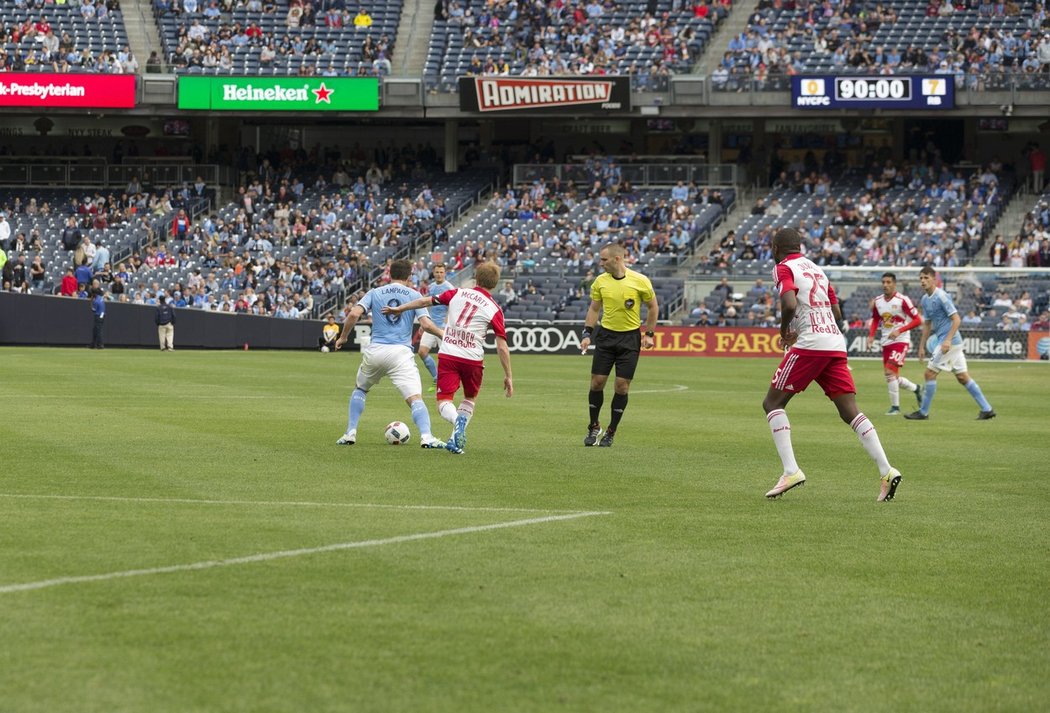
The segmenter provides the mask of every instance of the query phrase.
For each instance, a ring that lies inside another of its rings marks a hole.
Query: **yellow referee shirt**
[[[640,273],[627,269],[623,278],[617,279],[605,272],[595,279],[591,288],[591,299],[603,305],[603,315],[600,321],[602,327],[611,331],[624,332],[640,329],[641,323],[640,305],[653,299],[654,291],[650,280]]]

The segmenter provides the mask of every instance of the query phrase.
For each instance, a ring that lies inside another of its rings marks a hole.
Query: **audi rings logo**
[[[544,327],[518,327],[510,326],[506,328],[508,345],[511,352],[524,353],[563,353],[580,352],[580,338],[576,330],[552,326]],[[485,344],[487,348],[495,348],[494,338]]]

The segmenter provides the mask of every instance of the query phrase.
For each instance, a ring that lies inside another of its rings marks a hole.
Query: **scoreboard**
[[[798,75],[792,77],[792,107],[800,109],[955,109],[955,79],[953,74],[936,75]]]

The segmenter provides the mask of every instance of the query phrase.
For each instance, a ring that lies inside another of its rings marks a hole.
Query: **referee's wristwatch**
[[[655,336],[655,334],[653,330],[647,330],[644,332],[644,336],[649,337],[651,338]]]

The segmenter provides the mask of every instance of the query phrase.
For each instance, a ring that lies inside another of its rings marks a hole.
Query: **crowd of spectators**
[[[67,5],[37,0],[17,0],[0,13],[0,71],[22,72],[43,71],[60,73],[79,72],[120,74],[138,72],[139,64],[126,42],[121,21],[117,18],[120,10],[118,0],[85,0]],[[87,25],[93,25],[97,32],[81,32]]]
[[[49,214],[53,207],[17,198],[4,206],[0,224],[0,244],[12,257],[12,278],[6,288],[26,292],[46,292],[49,286],[60,295],[85,297],[100,288],[108,300],[153,305],[170,300],[173,306],[290,318],[305,318],[345,300],[352,302],[359,290],[389,280],[388,268],[396,248],[444,242],[449,212],[444,198],[426,182],[428,170],[438,159],[431,146],[376,146],[368,155],[357,145],[344,156],[338,151],[267,152],[254,157],[236,201],[194,216],[192,208],[207,203],[193,200],[210,194],[210,188],[200,179],[179,191],[141,192],[136,178],[124,193],[74,198],[56,210],[69,218],[56,237],[70,262],[66,275],[49,285],[44,264],[37,279],[21,275],[27,257],[35,253],[26,269],[36,275],[49,236],[11,232],[6,216]],[[111,259],[111,246],[92,239],[88,232],[132,225],[145,226],[147,236],[116,265]],[[428,267],[419,260],[411,278],[422,286],[429,277]]]
[[[473,56],[464,73],[471,75],[519,75],[529,77],[559,75],[633,75],[637,86],[646,86],[657,78],[688,70],[697,60],[711,27],[729,15],[732,0],[698,0],[688,3],[677,0],[664,10],[658,9],[659,3],[626,3],[621,6],[613,0],[592,0],[575,3],[558,1],[521,4],[508,0],[474,5],[467,0],[442,0],[441,14],[451,31],[460,34],[460,45]],[[701,24],[707,29],[702,33],[697,31]]]
[[[862,178],[848,177],[835,184],[827,174],[782,171],[774,182],[771,196],[759,198],[752,207],[751,216],[772,216],[777,221],[760,221],[754,230],[730,231],[700,263],[704,267],[722,270],[731,268],[737,261],[765,264],[772,259],[771,240],[777,224],[788,221],[804,235],[807,251],[819,265],[897,265],[961,266],[976,257],[991,225],[1007,199],[1001,186],[1004,176],[1004,165],[996,159],[968,175],[943,164],[896,164],[888,159],[882,166],[870,166]],[[786,218],[784,203],[788,201],[797,207]]]
[[[915,9],[897,3],[856,0],[761,0],[749,19],[747,29],[731,39],[721,61],[712,74],[712,84],[718,90],[786,89],[789,76],[821,69],[837,72],[850,71],[887,75],[922,71],[953,76],[958,86],[971,90],[998,89],[1020,75],[1041,82],[1050,71],[1050,17],[1045,0],[990,2],[986,0],[929,0],[924,13],[929,29],[925,35],[908,35],[904,41],[897,29],[901,13]],[[957,17],[969,26],[932,21]]]
[[[256,69],[268,69],[280,65],[292,67],[299,76],[382,76],[390,74],[393,38],[385,32],[372,33],[373,19],[364,7],[352,12],[343,0],[325,0],[315,3],[304,0],[292,0],[286,4],[259,0],[154,0],[154,11],[160,17],[175,16],[177,20],[174,47],[170,49],[169,63],[178,70],[195,71],[210,69],[225,72],[244,69],[244,56],[251,56]],[[358,61],[346,62],[346,51],[353,46],[357,51]],[[264,18],[277,20],[265,23]]]

